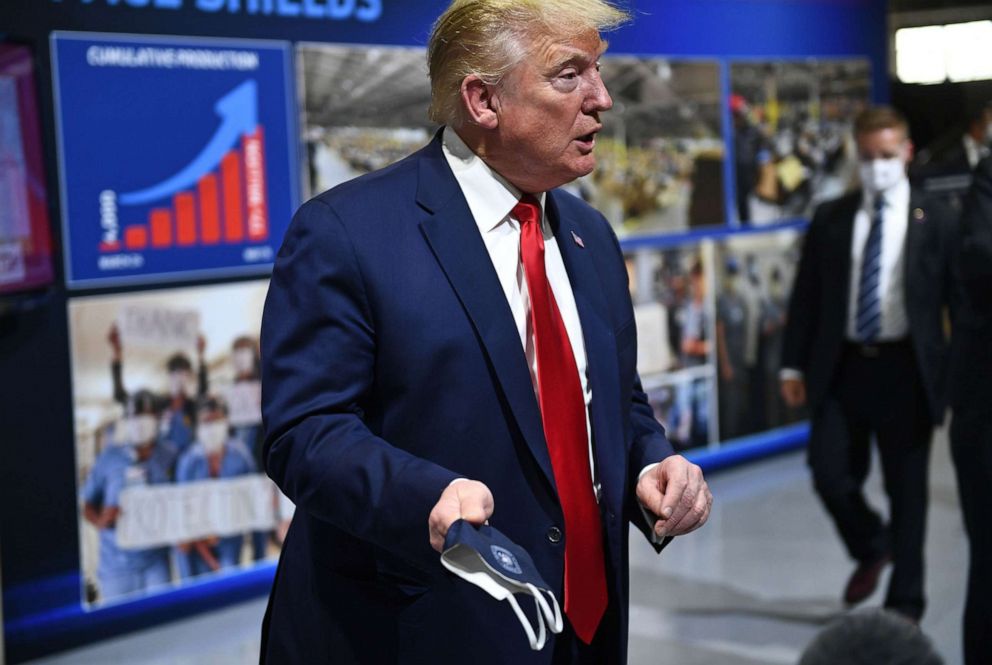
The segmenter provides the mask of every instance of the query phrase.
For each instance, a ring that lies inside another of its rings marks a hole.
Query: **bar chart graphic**
[[[56,85],[64,199],[63,222],[70,245],[66,261],[70,285],[115,282],[151,282],[222,272],[245,273],[269,269],[296,202],[296,166],[289,50],[284,44],[159,38],[56,33],[53,43],[57,66]],[[115,96],[94,97],[92,90],[118,91],[120,105],[106,103]]]
[[[217,104],[217,110],[224,114],[223,124],[206,147],[183,171],[157,185],[141,191],[119,195],[117,199],[122,206],[165,201],[169,204],[151,208],[145,224],[129,224],[123,227],[123,239],[103,239],[99,245],[102,252],[130,251],[229,244],[258,243],[268,239],[269,231],[266,189],[264,130],[255,120],[256,84],[249,79]],[[227,144],[234,142],[235,146],[228,149]],[[242,125],[247,131],[239,134]]]

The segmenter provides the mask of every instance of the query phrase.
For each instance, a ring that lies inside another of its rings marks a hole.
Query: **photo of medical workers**
[[[235,284],[78,298],[70,303],[74,411],[80,515],[80,541],[85,603],[89,605],[135,597],[171,588],[198,576],[227,573],[276,555],[292,508],[262,471],[258,333],[267,280]]]

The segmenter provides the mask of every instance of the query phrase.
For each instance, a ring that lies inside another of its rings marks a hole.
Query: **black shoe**
[[[891,560],[891,556],[887,553],[878,558],[860,563],[847,582],[843,598],[845,603],[853,605],[861,602],[870,596],[876,589],[881,572]]]

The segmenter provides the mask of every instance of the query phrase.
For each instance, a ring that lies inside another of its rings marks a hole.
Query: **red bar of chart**
[[[124,244],[127,249],[132,250],[145,249],[148,244],[148,231],[147,227],[141,226],[131,226],[124,229]]]
[[[159,207],[151,209],[146,225],[131,225],[123,228],[123,242],[101,242],[100,252],[128,250],[183,248],[266,241],[269,236],[269,226],[264,137],[263,128],[259,125],[250,133],[243,134],[239,146],[226,153],[215,170],[200,177],[194,191],[179,191],[172,196],[171,207]]]
[[[204,245],[214,245],[219,243],[221,236],[217,176],[211,173],[202,177],[198,184],[199,201],[200,205],[201,240]]]
[[[190,246],[195,244],[197,237],[196,230],[195,207],[195,198],[192,192],[182,192],[175,195],[173,203],[176,217],[176,243],[180,246]]]
[[[170,210],[166,208],[158,208],[152,210],[150,214],[151,240],[152,247],[161,249],[169,247],[173,244],[172,221],[172,215]]]
[[[244,240],[243,198],[241,171],[242,158],[238,152],[232,150],[223,157],[220,166],[223,191],[224,219],[224,239],[229,243],[237,243]]]

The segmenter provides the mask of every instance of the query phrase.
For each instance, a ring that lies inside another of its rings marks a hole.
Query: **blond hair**
[[[487,84],[498,85],[507,72],[529,55],[529,45],[542,35],[553,35],[564,40],[592,30],[602,32],[615,29],[629,20],[629,14],[605,0],[455,0],[433,25],[427,52],[431,91],[430,118],[439,123],[460,125],[463,118],[460,96],[461,84],[465,77],[474,74]]]
[[[858,114],[854,120],[854,132],[856,136],[887,129],[893,129],[901,131],[904,136],[908,136],[908,122],[903,114],[890,106],[879,105],[869,107]]]

